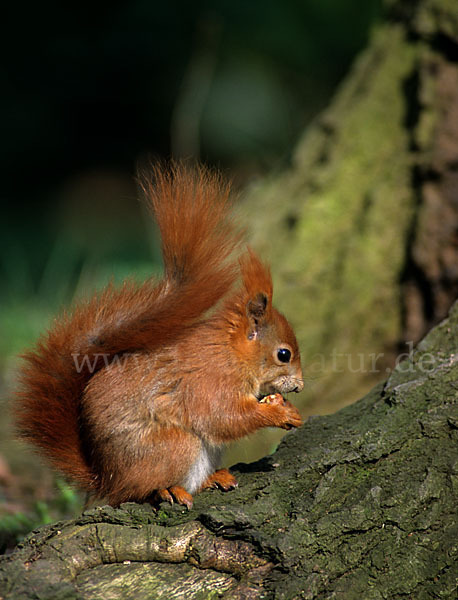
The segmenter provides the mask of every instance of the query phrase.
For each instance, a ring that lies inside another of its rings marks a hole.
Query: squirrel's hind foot
[[[193,499],[192,495],[188,493],[185,489],[179,486],[172,486],[169,488],[165,488],[156,490],[152,496],[152,504],[158,504],[164,501],[172,504],[175,502],[181,505],[185,505],[189,511],[193,505]]]
[[[219,488],[224,491],[228,491],[233,489],[237,487],[238,483],[235,477],[226,469],[219,469],[209,476],[206,481],[202,484],[201,490],[209,488]]]

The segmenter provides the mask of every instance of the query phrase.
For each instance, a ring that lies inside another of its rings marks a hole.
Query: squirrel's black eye
[[[283,363],[287,363],[290,361],[291,357],[291,352],[289,349],[285,348],[279,348],[277,352],[277,357],[279,361]]]

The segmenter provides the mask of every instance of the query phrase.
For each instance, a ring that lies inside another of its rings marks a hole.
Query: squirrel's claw
[[[235,477],[226,469],[221,469],[216,471],[211,475],[207,479],[202,485],[201,489],[214,488],[219,488],[224,491],[228,491],[233,489],[237,487],[238,483]]]

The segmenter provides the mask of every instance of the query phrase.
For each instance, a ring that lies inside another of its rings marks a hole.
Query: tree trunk
[[[245,206],[246,222],[253,225],[254,244],[272,265],[277,303],[296,327],[306,371],[312,383],[303,394],[309,413],[327,413],[360,396],[384,377],[385,370],[392,367],[397,353],[406,350],[405,342],[417,343],[431,327],[445,317],[458,292],[458,16],[456,0],[390,0],[384,23],[374,32],[370,45],[356,61],[333,101],[305,133],[295,152],[290,170],[261,182],[248,191]]]
[[[92,598],[252,598],[430,599],[455,597],[457,587],[458,421],[458,305],[448,318],[431,332],[415,351],[363,399],[331,416],[313,418],[299,430],[288,434],[275,454],[250,465],[235,466],[240,488],[227,494],[216,491],[199,494],[191,512],[164,504],[156,513],[147,505],[128,504],[118,509],[103,507],[88,511],[76,520],[44,527],[30,536],[13,554],[0,559],[0,598]],[[316,353],[328,358],[337,347],[339,356],[383,354],[377,372],[340,373],[340,364],[327,360],[310,401],[316,407],[324,393],[345,403],[388,367],[401,341],[416,340],[430,324],[438,320],[456,295],[458,259],[457,226],[458,103],[458,17],[455,0],[390,1],[386,23],[377,30],[367,51],[360,57],[331,106],[308,131],[297,149],[291,170],[251,189],[245,210],[257,224],[256,244],[272,262],[275,278],[282,283],[281,308],[296,322],[305,361],[308,365]]]
[[[125,504],[119,510],[106,507],[89,510],[76,520],[45,527],[32,534],[12,555],[0,558],[0,598],[16,599],[53,598],[148,600],[155,598],[266,598],[349,599],[454,598],[457,591],[458,555],[458,459],[458,302],[449,318],[431,332],[406,361],[401,362],[384,384],[380,384],[361,400],[331,416],[313,418],[297,431],[288,433],[276,453],[251,465],[239,464],[233,470],[239,479],[239,488],[226,494],[211,490],[196,496],[193,510],[163,504],[156,513],[149,505]]]

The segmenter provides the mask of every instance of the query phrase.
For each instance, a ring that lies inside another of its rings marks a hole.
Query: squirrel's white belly
[[[202,441],[201,449],[196,459],[184,479],[180,484],[183,487],[191,494],[193,494],[198,491],[204,482],[219,466],[222,452],[222,448],[218,446],[214,446]]]

